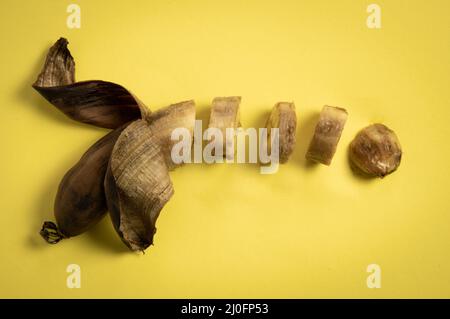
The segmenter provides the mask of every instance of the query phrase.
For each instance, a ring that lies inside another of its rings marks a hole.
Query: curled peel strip
[[[71,119],[81,122],[105,128],[114,129],[130,121],[140,118],[140,109],[143,105],[135,96],[122,86],[111,82],[96,80],[75,82],[75,62],[67,47],[68,41],[64,38],[60,38],[49,50],[44,66],[33,86],[42,96]]]
[[[141,120],[134,121],[121,133],[113,149],[105,179],[105,190],[108,207],[113,224],[120,238],[133,251],[143,251],[153,243],[153,237],[156,231],[156,221],[165,204],[169,201],[174,192],[172,183],[169,174],[169,169],[177,168],[170,156],[170,149],[173,142],[170,138],[170,133],[174,128],[183,127],[192,132],[195,121],[195,106],[193,100],[172,105],[157,111]],[[192,139],[188,142],[192,144]]]

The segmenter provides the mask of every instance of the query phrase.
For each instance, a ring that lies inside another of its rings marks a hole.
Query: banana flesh
[[[369,126],[363,129],[359,132],[351,143],[349,149],[349,155],[352,165],[365,174],[372,176],[381,177],[381,178],[395,171],[401,163],[402,151],[400,143],[395,133],[385,125],[377,123]]]
[[[335,152],[348,116],[347,112],[344,108],[329,106],[324,106],[321,112],[317,125],[316,125],[314,134],[306,154],[306,158],[309,160],[321,163],[326,165],[330,165]]]
[[[232,96],[230,97],[217,97],[213,99],[210,116],[209,128],[215,128],[220,130],[225,141],[223,144],[223,154],[229,159],[233,158],[232,151],[234,155],[235,139],[235,134],[231,139],[227,138],[226,131],[227,128],[231,128],[235,129],[241,126],[240,120],[240,116],[239,107],[241,101],[241,97],[237,96]]]
[[[268,131],[267,138],[267,146],[270,153],[271,151],[271,128],[279,128],[279,163],[286,163],[293,151],[296,143],[296,128],[297,122],[294,103],[284,102],[279,102],[274,107],[267,121],[266,127]]]

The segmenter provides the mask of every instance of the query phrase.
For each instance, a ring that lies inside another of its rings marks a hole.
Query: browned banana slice
[[[143,115],[144,120],[138,120],[130,124],[122,133],[114,146],[105,180],[105,189],[108,206],[113,224],[122,241],[133,251],[144,250],[153,243],[153,237],[156,230],[156,221],[162,209],[171,197],[174,191],[169,175],[169,169],[176,166],[170,157],[170,148],[174,142],[170,140],[171,133],[174,129],[183,127],[192,132],[195,121],[195,109],[193,101],[173,105],[153,113]]]
[[[349,152],[350,159],[353,165],[364,173],[371,176],[383,177],[395,171],[400,164],[402,155],[401,145],[394,131],[382,124],[377,123],[369,126],[360,131],[353,140],[350,145]]]
[[[140,118],[140,112],[139,108],[140,102],[135,96],[123,87],[117,84],[109,82],[95,80],[91,81],[75,82],[75,62],[67,47],[68,41],[64,38],[60,38],[49,50],[44,66],[33,86],[41,95],[71,119],[84,123],[90,124],[101,127],[114,129],[132,120]]]
[[[278,102],[274,107],[268,119],[266,126],[268,130],[267,139],[267,144],[269,152],[271,151],[271,128],[279,128],[279,159],[280,163],[286,163],[294,149],[296,141],[296,126],[297,122],[294,103],[284,102]]]
[[[233,96],[231,97],[217,97],[213,99],[212,105],[209,124],[209,128],[216,128],[220,130],[222,134],[224,142],[225,141],[227,142],[223,144],[223,154],[229,158],[233,158],[229,153],[227,156],[227,148],[229,152],[234,151],[235,140],[235,136],[231,139],[226,139],[226,129],[231,128],[235,129],[241,126],[240,122],[240,118],[239,107],[241,101],[241,97],[237,96]]]
[[[326,165],[330,165],[335,152],[348,116],[347,112],[344,108],[329,106],[324,106],[320,114],[319,120],[315,128],[315,131],[306,154],[306,158]]]

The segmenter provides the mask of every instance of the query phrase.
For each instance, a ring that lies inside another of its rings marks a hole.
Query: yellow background
[[[0,105],[1,132],[0,297],[142,297],[146,298],[247,297],[301,298],[306,297],[450,297],[450,227],[449,183],[450,50],[449,1],[376,0],[311,1],[76,1],[81,7],[81,29],[66,28],[68,1],[2,1],[0,7],[1,52]],[[76,65],[76,80],[101,79],[123,84],[153,109],[191,98],[197,102],[199,117],[207,120],[211,100],[217,96],[242,95],[241,112],[243,127],[262,127],[273,104],[282,100],[295,101],[298,119],[297,145],[291,160],[274,175],[260,175],[258,165],[188,165],[171,173],[176,193],[160,215],[155,243],[145,255],[128,252],[113,230],[108,217],[88,233],[50,247],[37,235],[43,220],[52,219],[53,201],[60,179],[88,147],[108,131],[70,121],[30,88],[43,64],[48,48],[61,36],[68,37]],[[366,180],[353,176],[347,161],[347,146],[358,130],[372,122],[382,122],[395,130],[405,151],[400,170],[382,180]],[[344,106],[350,115],[331,167],[306,165],[303,157],[319,112],[323,104]],[[382,28],[378,30],[366,28],[366,7],[373,1],[382,7]],[[72,262],[81,265],[81,289],[66,288],[66,266]],[[368,289],[366,266],[374,262],[382,268],[382,289]]]

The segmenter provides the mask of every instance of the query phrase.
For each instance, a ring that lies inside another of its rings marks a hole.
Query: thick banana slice
[[[143,120],[134,121],[122,132],[115,145],[112,153],[105,179],[105,192],[110,215],[115,228],[124,243],[132,250],[144,250],[153,243],[153,237],[156,230],[155,224],[161,210],[174,193],[173,186],[169,176],[169,169],[176,167],[170,156],[171,145],[176,142],[170,141],[171,133],[174,129],[183,127],[192,132],[194,127],[195,119],[195,107],[193,101],[176,104],[150,114],[143,113]]]
[[[226,137],[226,129],[231,128],[235,129],[241,126],[240,122],[239,107],[241,101],[241,97],[237,96],[231,97],[217,97],[213,99],[212,105],[209,124],[209,128],[216,128],[220,130],[222,134],[224,142],[226,141],[223,145],[223,154],[229,159],[233,158],[232,151],[234,155],[235,134],[232,139]]]
[[[351,143],[349,149],[349,155],[352,164],[364,173],[371,176],[383,177],[395,171],[398,167],[400,165],[402,154],[400,143],[394,131],[382,124],[377,123],[369,126],[360,131]]]
[[[267,146],[270,153],[271,151],[271,128],[279,128],[279,163],[286,163],[294,149],[296,141],[296,128],[297,122],[294,103],[284,102],[278,102],[274,107],[267,121],[266,126],[268,130],[267,139]]]
[[[314,135],[310,143],[306,156],[307,159],[321,163],[326,165],[330,165],[335,152],[348,115],[347,111],[343,108],[330,106],[324,106],[315,129]]]

